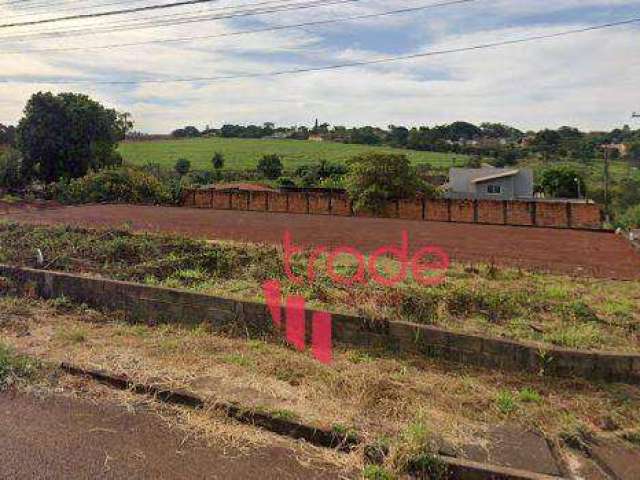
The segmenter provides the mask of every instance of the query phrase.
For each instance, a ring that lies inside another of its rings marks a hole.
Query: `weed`
[[[433,453],[423,453],[410,460],[409,470],[419,479],[430,480],[445,480],[449,477],[448,466],[443,460]]]
[[[374,359],[372,356],[365,352],[357,350],[352,350],[347,353],[347,359],[352,363],[357,364],[366,363],[370,363],[374,361]]]
[[[601,332],[597,325],[591,324],[571,324],[573,325],[559,326],[556,330],[543,333],[544,341],[557,345],[569,348],[580,349],[587,349],[599,346],[602,342]]]
[[[635,430],[637,431],[629,431],[622,434],[622,438],[630,443],[634,444],[635,445],[640,446],[640,430]]]
[[[363,480],[393,480],[397,477],[381,466],[375,465],[369,465],[364,468],[362,475]]]
[[[55,333],[54,338],[63,343],[68,344],[78,344],[86,342],[88,338],[88,334],[87,329],[81,326],[66,327],[62,326],[57,329]]]
[[[61,312],[67,312],[73,309],[74,305],[68,298],[63,295],[59,296],[50,301],[55,309]]]
[[[498,409],[501,413],[507,415],[515,411],[517,407],[515,398],[511,392],[507,390],[500,390],[497,395],[495,401]]]
[[[237,353],[230,354],[226,355],[221,359],[225,363],[235,365],[246,368],[254,365],[254,361],[250,358]]]
[[[542,399],[541,395],[534,389],[530,387],[527,387],[519,391],[518,398],[521,402],[528,403],[541,403]]]
[[[271,416],[274,418],[285,421],[289,421],[290,422],[296,420],[298,417],[295,413],[289,410],[284,409],[280,409],[278,410],[274,410],[270,412]]]
[[[40,366],[38,362],[28,357],[20,356],[16,355],[11,348],[0,342],[0,390],[20,379],[28,379],[33,377]]]
[[[558,436],[570,447],[582,451],[587,451],[589,445],[593,440],[593,434],[584,423],[580,421],[571,413],[564,413],[561,420],[562,422],[562,428]]]

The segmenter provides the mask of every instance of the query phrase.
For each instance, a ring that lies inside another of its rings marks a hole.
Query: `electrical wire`
[[[463,4],[478,1],[476,0],[452,0],[447,2],[434,3],[401,9],[386,11],[377,13],[365,14],[322,20],[312,21],[294,24],[282,25],[253,29],[198,36],[191,36],[149,40],[145,41],[129,42],[95,46],[65,47],[23,49],[15,51],[0,51],[0,55],[12,55],[39,52],[61,52],[95,50],[118,48],[156,44],[166,44],[187,42],[225,37],[229,37],[307,27],[314,26],[318,26],[336,23],[384,17],[388,16],[414,13],[430,9]]]
[[[153,84],[191,82],[209,83],[219,81],[252,78],[274,77],[284,75],[317,72],[380,64],[438,56],[464,52],[475,51],[562,37],[638,23],[640,22],[640,17],[625,20],[547,34],[529,36],[517,39],[497,41],[469,46],[417,53],[413,54],[387,57],[371,60],[358,61],[315,67],[305,67],[261,73],[251,73],[216,76],[129,80],[53,80],[36,82],[14,81],[5,78],[0,80],[3,83],[37,83],[51,85],[65,84],[122,85]]]

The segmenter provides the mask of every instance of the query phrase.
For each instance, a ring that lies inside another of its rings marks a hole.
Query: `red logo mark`
[[[375,282],[388,287],[405,281],[410,270],[414,280],[423,285],[435,285],[441,283],[444,279],[443,275],[429,276],[424,272],[445,271],[449,267],[450,259],[444,250],[436,246],[429,246],[419,249],[409,260],[409,240],[407,231],[403,231],[400,246],[387,245],[380,247],[371,254],[367,263],[364,255],[353,246],[340,246],[328,252],[326,269],[329,276],[336,283],[348,286],[367,283],[366,273]],[[281,284],[279,280],[269,280],[262,285],[267,306],[271,314],[274,327],[283,330],[283,323],[287,342],[300,351],[305,349],[307,337],[305,299],[300,296],[290,296],[286,300],[284,319],[282,315]],[[330,363],[332,359],[332,318],[328,312],[314,312],[311,321],[311,342],[314,357],[322,363]],[[305,278],[294,274],[291,262],[293,256],[303,252],[302,247],[293,244],[290,232],[286,231],[284,235],[284,268],[286,276],[293,284],[300,285],[304,284]],[[350,276],[340,275],[335,268],[336,258],[341,255],[349,255],[356,259],[358,265],[354,274]],[[321,244],[313,249],[308,259],[306,278],[312,284],[316,277],[315,264],[322,254],[327,252],[327,248]],[[378,270],[378,261],[383,256],[393,257],[400,265],[399,271],[392,277],[383,276]]]
[[[286,318],[284,319],[286,336],[287,341],[301,352],[305,347],[306,328],[305,299],[300,296],[289,296],[286,301]],[[332,322],[331,315],[326,312],[314,312],[312,318],[312,351],[315,358],[322,363],[330,363],[332,359]],[[268,308],[271,314],[273,323],[276,328],[282,329],[281,283],[277,280],[271,280],[263,283],[263,290]]]

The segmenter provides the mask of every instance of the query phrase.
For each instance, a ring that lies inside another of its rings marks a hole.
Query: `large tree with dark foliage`
[[[14,126],[6,126],[0,123],[0,145],[12,145],[15,143],[16,129]]]
[[[119,165],[122,160],[116,149],[118,143],[132,126],[127,114],[120,114],[115,110],[105,108],[99,103],[82,94],[66,93],[57,94],[39,92],[32,96],[26,106],[17,130],[17,145],[23,155],[22,167],[24,176],[28,178],[36,178],[46,182],[52,182],[62,178],[76,178],[84,176],[90,168],[96,170],[106,166]]]

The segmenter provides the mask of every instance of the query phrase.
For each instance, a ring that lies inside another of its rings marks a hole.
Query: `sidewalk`
[[[157,416],[149,413],[128,413],[121,407],[103,402],[97,403],[57,396],[41,400],[27,395],[4,392],[0,394],[0,478],[27,479],[37,478],[58,479],[232,479],[260,478],[265,479],[330,479],[340,478],[337,472],[314,470],[297,462],[294,452],[281,447],[262,448],[248,455],[238,454],[222,443],[211,449],[193,440],[185,440],[185,433],[169,429]]]

